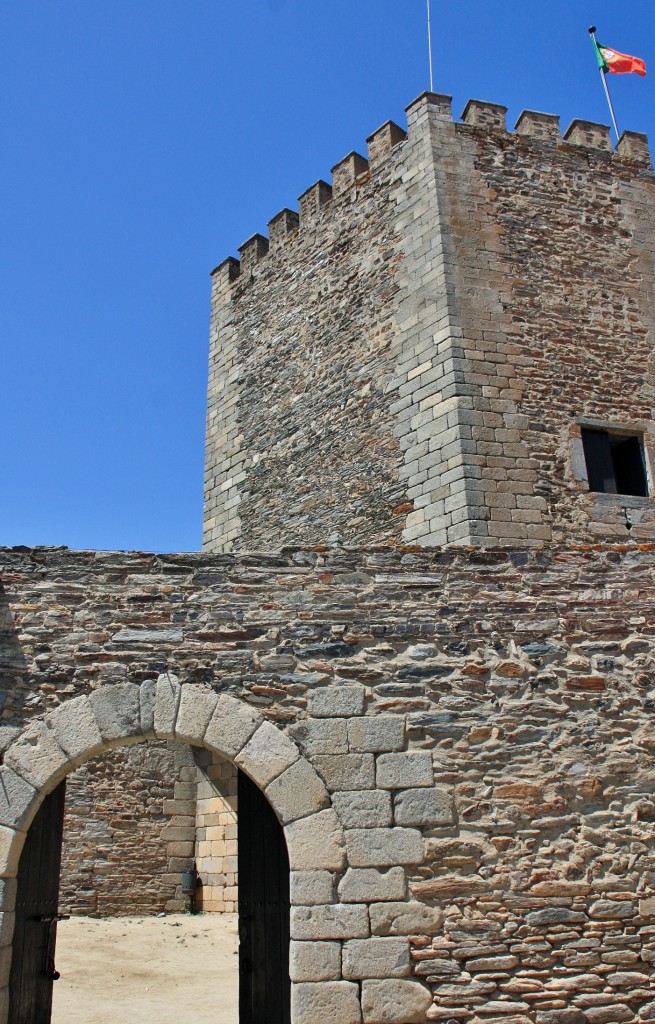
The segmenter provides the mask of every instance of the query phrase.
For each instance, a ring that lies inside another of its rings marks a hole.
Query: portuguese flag
[[[609,72],[621,74],[626,73],[636,73],[642,76],[646,76],[646,68],[644,60],[639,58],[621,53],[609,47],[604,46],[594,40],[593,41],[600,70],[605,73]]]

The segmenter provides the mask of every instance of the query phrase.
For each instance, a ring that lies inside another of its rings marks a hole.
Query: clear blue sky
[[[0,442],[0,544],[64,544],[70,547],[194,550],[201,544],[203,446],[210,270],[284,206],[295,206],[296,197],[351,149],[365,150],[365,137],[389,117],[404,125],[404,109],[427,85],[425,0],[156,0],[5,0],[0,6],[0,187],[2,198],[0,313],[3,430]],[[611,76],[620,127],[648,132],[655,144],[655,22],[652,0],[555,0],[543,5],[522,0],[433,2],[435,90],[453,95],[456,117],[470,97],[505,103],[510,128],[523,108],[559,113],[564,129],[574,116],[608,123],[607,110],[586,29],[595,21],[602,42],[648,60],[650,77]]]

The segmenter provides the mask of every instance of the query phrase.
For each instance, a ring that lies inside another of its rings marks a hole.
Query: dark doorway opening
[[[239,906],[239,970],[240,974],[239,1013],[240,1024],[290,1024],[289,942],[290,936],[289,858],[282,830],[269,803],[261,792],[243,772],[238,773],[238,836]]]
[[[283,830],[266,798],[248,777],[239,771],[238,781],[239,957],[239,1024],[290,1024],[289,935],[290,930],[289,861]],[[44,800],[28,832],[19,865],[16,902],[16,918],[9,992],[9,1024],[50,1024],[52,1009],[52,987],[55,980],[54,964],[65,797],[65,781]],[[217,1022],[220,1018],[220,1006],[217,1010]]]
[[[55,951],[65,793],[65,781],[45,798],[27,834],[18,868],[13,950],[10,980],[9,1024],[50,1024],[52,1004],[52,986],[55,979]]]

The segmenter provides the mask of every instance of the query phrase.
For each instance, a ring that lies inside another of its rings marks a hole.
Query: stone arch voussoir
[[[232,761],[262,789],[284,829],[292,870],[341,870],[345,865],[345,837],[324,783],[293,740],[254,709],[234,697],[197,684],[181,684],[175,675],[167,673],[141,684],[106,684],[88,695],[72,699],[28,725],[7,750],[0,772],[0,878],[14,878],[25,834],[43,798],[57,786],[67,774],[90,759],[114,747],[144,742],[149,739],[166,739],[204,747]]]

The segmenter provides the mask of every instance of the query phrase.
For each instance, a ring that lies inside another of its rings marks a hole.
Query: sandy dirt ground
[[[58,925],[56,965],[62,976],[54,985],[53,1024],[212,1024],[238,1024],[238,994],[237,915],[207,914],[158,917],[95,919],[75,917]]]

